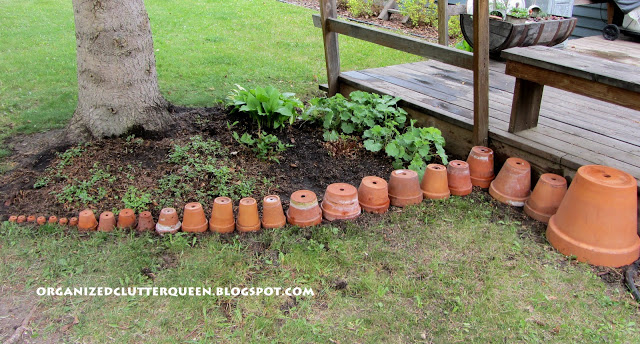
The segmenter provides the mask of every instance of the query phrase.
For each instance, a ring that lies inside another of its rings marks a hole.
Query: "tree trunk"
[[[168,110],[169,105],[159,91],[152,37],[149,20],[143,0],[73,0],[76,33],[77,53],[78,104],[67,130],[67,137],[72,141],[81,141],[93,137],[97,138],[119,136],[134,128],[142,128],[147,131],[162,132],[174,122]]]

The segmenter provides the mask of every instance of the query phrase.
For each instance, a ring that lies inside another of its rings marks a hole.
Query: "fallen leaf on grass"
[[[75,325],[79,323],[79,319],[78,319],[77,315],[76,315],[71,323],[68,324],[63,326],[61,329],[61,332],[66,332],[72,328]]]

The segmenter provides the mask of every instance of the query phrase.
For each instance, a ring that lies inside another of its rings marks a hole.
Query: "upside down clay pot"
[[[236,224],[236,229],[241,232],[252,232],[260,230],[261,226],[258,211],[257,202],[254,198],[248,197],[240,200],[239,205],[238,212],[238,216]]]
[[[421,188],[424,198],[431,199],[445,199],[449,197],[451,193],[448,184],[447,169],[444,165],[438,164],[429,164],[426,168],[421,184]]]
[[[330,221],[339,220],[355,219],[361,214],[361,208],[358,199],[358,191],[354,186],[344,183],[335,183],[328,186],[325,192],[321,206],[324,218]]]
[[[278,228],[283,227],[286,223],[286,216],[285,216],[280,198],[276,195],[270,195],[263,198],[263,204],[262,227],[269,229],[274,228]]]
[[[362,180],[358,190],[358,200],[362,209],[367,212],[380,214],[386,212],[390,205],[390,200],[388,194],[388,183],[383,179],[376,176],[365,176]]]
[[[206,231],[208,227],[208,222],[205,216],[204,211],[202,205],[198,202],[192,202],[185,205],[182,224],[182,231],[187,232],[198,233]]]
[[[10,216],[8,221],[14,223],[16,223],[18,218],[18,216],[13,215],[11,216]]]
[[[471,181],[474,186],[478,186],[484,189],[489,188],[491,182],[494,178],[494,153],[490,148],[481,146],[474,146],[471,150],[466,161],[469,166]]]
[[[314,192],[307,190],[298,190],[293,193],[290,198],[290,204],[287,213],[287,220],[289,224],[295,225],[300,227],[304,227],[317,225],[322,222],[322,212],[318,204],[316,195]]]
[[[71,217],[69,220],[69,226],[74,227],[78,226],[79,220],[77,217]]]
[[[27,219],[26,221],[30,223],[36,222],[36,216],[34,215],[30,215],[26,217],[28,218]]]
[[[47,221],[46,217],[43,216],[39,216],[36,221],[38,225],[44,225]]]
[[[97,229],[98,223],[95,215],[91,209],[86,209],[81,211],[78,218],[77,226],[79,231],[93,231]]]
[[[17,218],[16,223],[22,223],[26,222],[26,216],[24,215],[19,215]]]
[[[450,191],[452,195],[461,196],[465,196],[471,193],[473,185],[472,186],[470,175],[469,166],[466,162],[459,160],[454,160],[448,163],[447,170],[447,176],[448,184]]]
[[[114,213],[109,211],[106,211],[100,214],[100,215],[98,227],[98,231],[110,232],[113,231],[116,226],[116,219]]]
[[[559,175],[550,173],[546,173],[541,176],[532,193],[529,199],[525,202],[524,211],[527,215],[541,222],[548,223],[551,216],[555,214],[567,190],[567,183],[565,178]]]
[[[529,198],[531,191],[531,168],[528,162],[519,158],[508,158],[495,179],[490,184],[489,192],[492,197],[500,202],[513,206],[520,207],[524,206],[525,201]]]
[[[69,222],[69,220],[65,217],[63,217],[59,219],[58,224],[62,226],[66,226]]]
[[[177,212],[174,208],[165,208],[161,210],[158,221],[156,225],[156,232],[161,235],[168,234],[174,234],[180,229],[182,224],[179,220]]]
[[[124,209],[120,211],[118,216],[117,227],[122,229],[127,228],[134,228],[136,224],[136,219],[135,212],[131,209]]]
[[[155,223],[152,216],[152,213],[148,211],[144,211],[139,214],[138,223],[136,229],[138,231],[153,231],[155,227]]]
[[[640,255],[640,239],[637,233],[637,181],[629,174],[611,167],[596,165],[589,165],[580,167],[557,211],[550,219],[547,229],[546,236],[551,245],[563,254],[576,256],[578,261],[600,266],[619,267],[633,263]]]
[[[392,205],[399,207],[415,204],[419,204],[423,199],[423,194],[420,188],[420,183],[418,175],[415,171],[407,169],[402,169],[400,170],[396,170],[391,173],[390,179],[388,185],[388,194]]]
[[[211,214],[211,218],[209,224],[209,229],[214,232],[221,233],[232,233],[235,228],[235,223],[233,211],[233,203],[231,199],[227,197],[217,197],[214,201]]]
[[[48,220],[48,223],[53,224],[59,223],[58,222],[58,218],[55,216],[50,216]]]

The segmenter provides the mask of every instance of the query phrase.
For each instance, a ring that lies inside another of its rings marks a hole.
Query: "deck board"
[[[492,62],[490,69],[490,138],[530,152],[536,155],[574,169],[585,163],[603,164],[624,170],[640,180],[640,112],[549,87],[545,88],[538,127],[513,134],[508,129],[515,78],[504,74],[504,63]],[[406,64],[341,73],[340,81],[355,88],[401,97],[410,106],[446,122],[468,129],[473,126],[473,76],[471,71],[435,61],[424,61]]]

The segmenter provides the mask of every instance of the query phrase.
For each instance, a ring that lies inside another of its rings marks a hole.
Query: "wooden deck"
[[[640,180],[640,112],[549,87],[545,88],[538,127],[513,134],[508,130],[515,78],[504,74],[505,65],[501,62],[492,62],[490,66],[490,144],[496,151],[499,160],[511,156],[519,156],[530,161],[536,173],[555,172],[570,178],[578,167],[587,164],[603,164],[623,170]],[[401,97],[403,106],[423,125],[432,125],[441,129],[447,141],[447,149],[455,155],[466,156],[471,146],[471,133],[473,126],[473,72],[433,60],[357,71],[344,72],[339,75],[340,92],[347,94],[354,90],[362,90]],[[601,42],[588,38],[569,42],[568,48],[581,51],[591,50],[598,54],[603,54]],[[614,55],[633,63],[638,62],[632,56],[640,56],[640,43],[623,42],[628,45],[621,51],[608,50]]]

